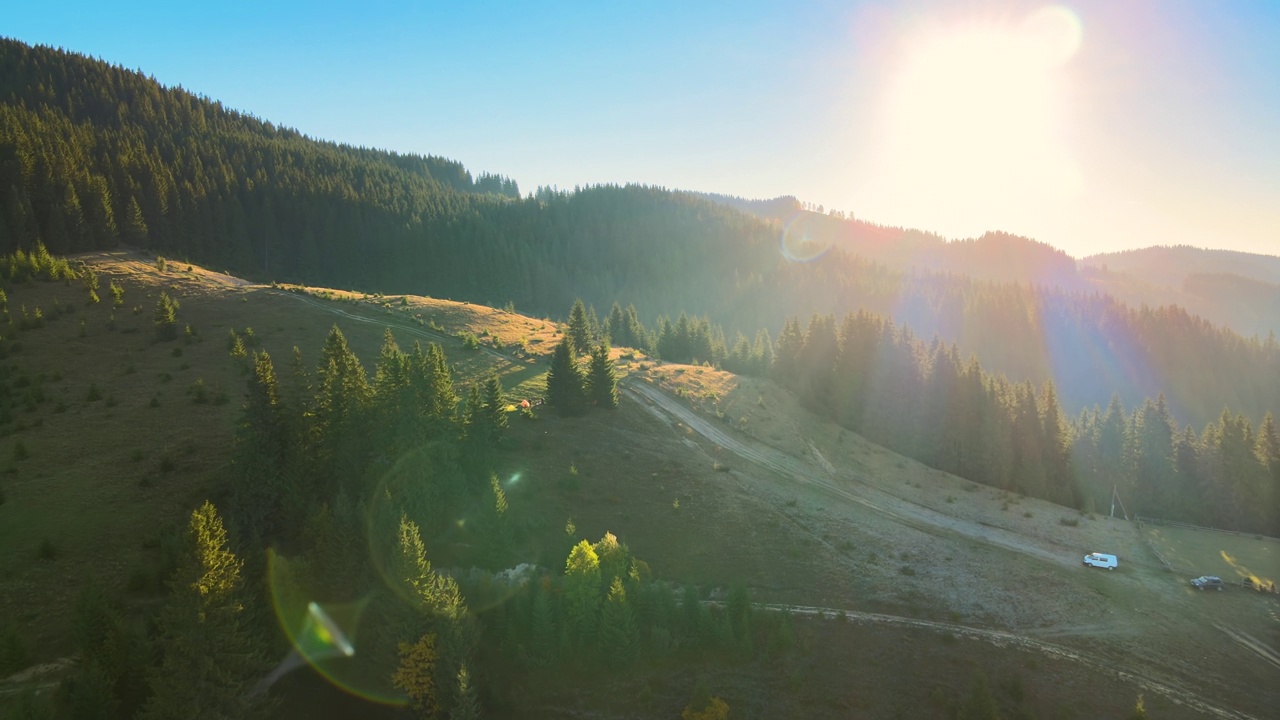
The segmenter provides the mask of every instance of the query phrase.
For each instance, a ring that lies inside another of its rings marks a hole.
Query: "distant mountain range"
[[[780,224],[815,246],[841,248],[895,269],[950,273],[994,281],[1029,283],[1079,292],[1108,294],[1135,306],[1177,305],[1247,336],[1267,337],[1271,333],[1280,334],[1280,256],[1180,246],[1155,247],[1089,256],[1078,261],[1046,243],[1003,233],[988,233],[976,239],[949,241],[935,234],[915,229],[889,227],[809,210],[795,197],[785,196],[767,200],[750,200],[711,193],[698,193],[701,197]]]

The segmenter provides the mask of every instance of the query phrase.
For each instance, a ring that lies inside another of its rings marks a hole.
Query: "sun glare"
[[[1061,73],[1082,42],[1079,22],[1068,9],[1047,6],[1017,23],[964,26],[922,34],[910,47],[885,99],[879,161],[881,189],[895,216],[911,215],[923,224],[966,236],[999,226],[1078,191],[1080,179],[1062,138]]]

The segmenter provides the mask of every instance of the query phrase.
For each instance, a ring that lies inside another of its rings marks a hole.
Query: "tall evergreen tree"
[[[499,376],[492,373],[485,381],[483,391],[483,407],[486,419],[487,440],[494,445],[498,444],[508,424],[506,406],[506,401]]]
[[[178,302],[169,296],[168,292],[162,291],[157,301],[153,315],[153,322],[157,339],[163,341],[174,340],[177,336],[177,325],[176,312],[180,306]]]
[[[573,639],[581,648],[594,645],[599,619],[601,577],[599,559],[591,544],[584,539],[573,548],[567,560],[563,587],[564,591],[565,617]]]
[[[573,341],[567,337],[556,346],[553,353],[547,379],[546,401],[562,415],[579,415],[585,410],[587,398],[583,378],[574,358]]]
[[[635,662],[638,656],[639,646],[639,636],[632,609],[627,600],[627,596],[621,580],[615,576],[612,581],[607,598],[604,602],[600,625],[600,648],[606,663],[615,669],[625,669]]]
[[[590,320],[585,306],[581,299],[576,299],[571,309],[565,335],[572,343],[575,356],[588,353],[593,344],[593,334]]]
[[[193,512],[184,539],[184,552],[170,584],[172,594],[160,616],[160,663],[150,681],[154,692],[139,716],[145,720],[189,718],[197,707],[201,718],[247,718],[256,716],[263,708],[264,697],[249,691],[268,669],[260,635],[249,628],[244,602],[240,560],[228,549],[226,532],[214,506],[209,501]]]
[[[617,382],[614,362],[610,356],[610,346],[606,343],[602,343],[592,350],[588,375],[586,379],[586,392],[590,402],[601,407],[612,409],[616,407],[618,403]]]

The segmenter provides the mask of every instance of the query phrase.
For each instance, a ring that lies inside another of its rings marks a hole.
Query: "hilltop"
[[[558,317],[578,297],[603,314],[613,304],[632,305],[650,330],[685,313],[718,325],[723,356],[740,332],[752,339],[761,329],[776,337],[788,319],[866,310],[889,318],[925,339],[936,337],[1012,381],[1053,382],[1063,405],[1073,416],[1118,394],[1129,409],[1164,392],[1179,419],[1198,428],[1218,419],[1224,403],[1256,422],[1280,408],[1280,353],[1261,336],[1253,341],[1168,303],[1172,299],[1121,292],[1131,280],[1082,282],[1071,258],[1040,242],[999,233],[949,244],[929,233],[889,228],[808,211],[787,213],[790,202],[722,204],[723,198],[637,185],[520,191],[507,179],[484,172],[475,176],[457,161],[371,150],[314,139],[132,71],[71,53],[0,39],[0,252],[43,244],[57,254],[135,246],[166,257],[227,269],[249,279],[349,288],[372,294],[416,294],[513,308],[540,317]],[[1235,307],[1248,303],[1208,280],[1198,290]]]

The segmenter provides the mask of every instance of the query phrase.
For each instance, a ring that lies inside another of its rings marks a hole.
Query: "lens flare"
[[[793,262],[810,262],[822,257],[832,248],[831,242],[822,238],[820,222],[825,218],[818,215],[801,211],[795,214],[784,223],[780,239],[780,251],[783,257]]]
[[[293,668],[308,665],[335,686],[355,696],[374,702],[395,706],[407,704],[407,697],[391,685],[390,679],[398,660],[393,652],[386,652],[359,642],[358,633],[365,624],[364,612],[369,603],[368,596],[354,602],[332,603],[316,600],[314,588],[317,569],[300,560],[291,560],[272,550],[268,551],[268,583],[276,616],[293,646],[293,652],[270,677],[271,682]]]

